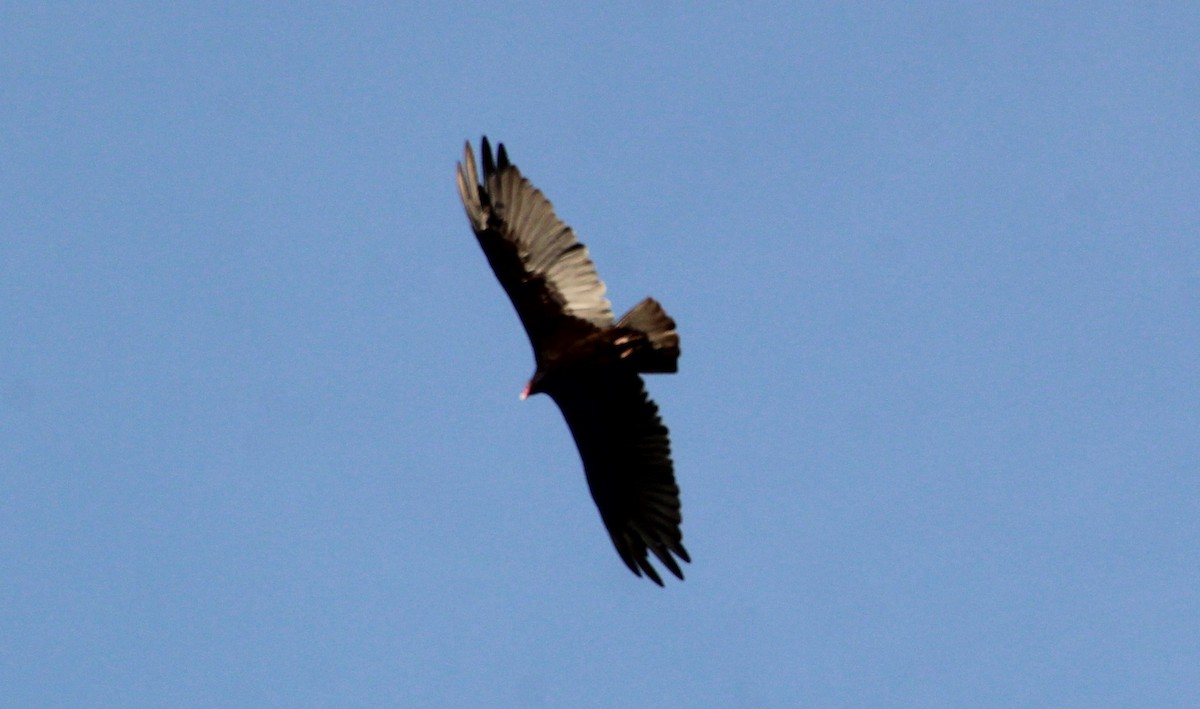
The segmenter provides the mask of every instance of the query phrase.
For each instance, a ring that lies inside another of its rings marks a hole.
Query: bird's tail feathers
[[[643,373],[673,373],[677,371],[677,362],[680,355],[679,337],[676,331],[676,323],[654,299],[646,298],[635,306],[618,321],[617,327],[635,331],[642,336],[628,339],[628,348],[622,357],[629,358],[637,371]]]

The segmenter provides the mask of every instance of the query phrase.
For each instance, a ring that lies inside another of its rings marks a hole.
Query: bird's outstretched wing
[[[480,180],[471,146],[467,144],[457,171],[458,188],[471,225],[496,276],[512,302],[527,332],[539,363],[546,352],[553,351],[558,343],[569,343],[613,324],[613,314],[602,283],[584,245],[577,240],[572,230],[557,217],[550,202],[510,163],[504,147],[501,143],[494,160],[488,139],[482,139],[483,176]]]
[[[663,581],[648,559],[648,551],[681,580],[683,575],[676,558],[690,563],[690,557],[682,544],[680,491],[675,481],[667,428],[662,423],[656,404],[648,398],[641,377],[626,370],[616,369],[560,382],[550,394],[561,410],[579,449],[591,493],[618,553],[629,568],[638,576],[644,574],[661,586]]]

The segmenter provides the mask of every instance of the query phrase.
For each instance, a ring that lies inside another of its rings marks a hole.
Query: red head
[[[544,392],[542,387],[544,375],[539,369],[525,386],[520,395],[520,399],[524,400],[533,395]]]

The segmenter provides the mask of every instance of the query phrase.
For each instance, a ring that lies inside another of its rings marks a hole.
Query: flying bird
[[[680,492],[675,482],[668,435],[655,403],[648,398],[640,373],[676,373],[680,347],[675,323],[656,300],[645,298],[617,321],[586,248],[556,215],[548,199],[510,162],[503,143],[494,158],[487,137],[482,138],[482,181],[469,141],[457,169],[458,187],[470,224],[491,267],[514,306],[530,340],[537,366],[520,398],[544,392],[556,402],[577,444],[591,495],[619,556],[633,573],[663,585],[661,577],[649,560],[650,553],[677,578],[684,579],[678,560],[691,562],[682,542]]]

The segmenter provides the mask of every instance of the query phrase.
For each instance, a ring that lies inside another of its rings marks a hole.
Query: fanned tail
[[[632,331],[629,335],[618,339],[618,343],[627,347],[621,356],[630,361],[636,371],[642,373],[673,373],[677,371],[680,353],[679,338],[674,320],[669,316],[658,302],[651,298],[645,298],[621,318],[615,327]]]

